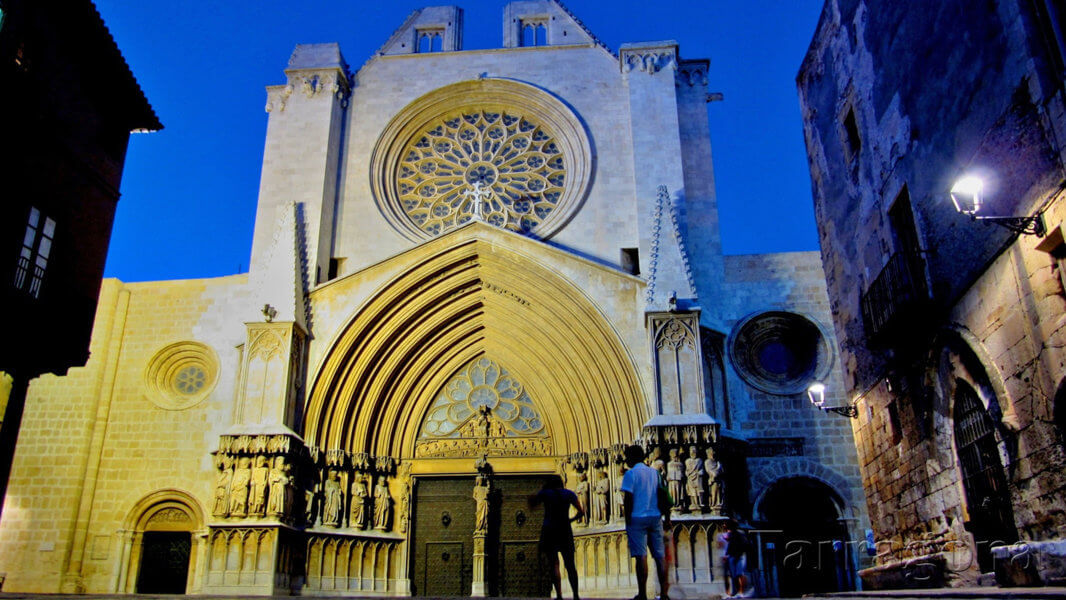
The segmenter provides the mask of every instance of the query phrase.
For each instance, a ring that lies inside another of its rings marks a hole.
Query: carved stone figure
[[[686,489],[689,499],[689,510],[694,512],[702,510],[705,505],[704,485],[706,476],[704,466],[704,462],[699,456],[697,447],[694,445],[689,448],[689,458],[685,461],[686,475]]]
[[[588,475],[584,472],[579,472],[577,476],[578,478],[578,483],[575,490],[581,510],[584,513],[579,521],[581,525],[588,525],[590,519],[589,510],[589,499],[590,485],[588,481]]]
[[[288,477],[284,470],[284,459],[281,457],[277,457],[270,472],[269,479],[269,495],[267,505],[267,514],[271,516],[280,517],[285,515],[286,511],[286,488],[288,481]]]
[[[661,478],[665,480],[666,476],[666,464],[661,455],[661,450],[659,447],[655,447],[652,451],[652,458],[650,464],[651,467],[659,472]]]
[[[248,457],[241,457],[238,461],[233,477],[230,492],[230,516],[243,517],[247,515],[249,488],[249,484],[251,477],[251,472],[250,465],[252,460]]]
[[[286,516],[290,516],[293,510],[296,490],[296,479],[292,472],[291,464],[286,463],[282,463],[282,472],[284,477],[283,492],[283,509],[282,514]]]
[[[682,482],[684,475],[684,464],[680,461],[678,449],[674,448],[669,451],[670,460],[667,464],[667,482],[669,491],[674,502],[674,512],[680,512],[682,504],[683,492]]]
[[[709,505],[712,511],[716,515],[720,515],[723,505],[723,468],[721,464],[716,458],[713,448],[709,448],[707,461],[705,462],[706,471],[709,477]]]
[[[488,525],[490,484],[487,478],[483,475],[478,475],[473,492],[473,497],[476,503],[475,522],[475,534],[481,533],[482,534],[487,533]]]
[[[369,493],[365,475],[359,474],[356,478],[352,493],[350,523],[352,527],[363,529],[367,528]]]
[[[402,534],[407,532],[409,514],[410,492],[410,484],[406,479],[403,483],[403,489],[398,506],[398,531]]]
[[[595,503],[594,507],[596,515],[595,520],[596,524],[605,524],[609,517],[609,508],[608,498],[611,490],[610,486],[610,482],[606,471],[599,471],[595,491]]]
[[[615,479],[614,502],[613,516],[616,521],[623,519],[624,515],[624,494],[621,489],[621,485],[622,479],[626,470],[624,464],[619,464],[617,467],[617,475]]]
[[[324,491],[323,514],[322,521],[325,526],[338,527],[341,521],[341,513],[344,503],[344,494],[336,471],[331,469],[324,485]]]
[[[219,517],[225,517],[229,515],[230,505],[229,507],[230,489],[233,475],[232,466],[232,460],[229,456],[222,455],[217,460],[219,472],[216,482],[214,497],[213,514]]]
[[[268,478],[270,469],[267,465],[267,457],[261,455],[256,457],[254,466],[251,471],[249,501],[249,515],[256,515],[261,516],[265,514],[266,497]]]
[[[317,518],[319,517],[318,507],[318,503],[320,487],[317,482],[311,482],[305,491],[304,496],[305,502],[304,507],[306,523],[310,526],[314,526]]]
[[[387,530],[389,526],[389,519],[391,506],[391,499],[385,477],[379,476],[374,492],[374,528],[378,530]]]

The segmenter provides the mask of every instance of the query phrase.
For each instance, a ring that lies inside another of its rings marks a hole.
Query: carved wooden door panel
[[[551,587],[547,564],[542,566],[538,552],[538,544],[543,516],[543,507],[530,508],[527,498],[541,488],[543,478],[515,477],[511,478],[498,478],[493,481],[494,490],[488,544],[486,550],[489,559],[486,571],[489,579],[489,593],[494,596],[515,597],[546,597],[550,595]]]
[[[468,477],[443,479],[417,479],[414,493],[413,530],[411,565],[412,593],[419,596],[470,596],[472,580],[474,510],[475,506],[472,496],[474,478]]]
[[[184,532],[148,531],[144,533],[139,573],[136,589],[137,593],[152,593],[185,594],[191,544],[191,533]]]

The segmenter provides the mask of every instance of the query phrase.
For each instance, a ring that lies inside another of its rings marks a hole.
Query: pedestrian
[[[529,498],[530,506],[544,505],[544,516],[538,548],[544,562],[550,565],[550,573],[557,600],[562,600],[561,576],[558,555],[562,555],[563,563],[566,569],[574,600],[579,600],[577,571],[574,560],[575,548],[571,526],[571,522],[583,518],[585,514],[576,494],[564,487],[561,477],[554,475],[547,478],[541,490]],[[570,516],[570,507],[576,508],[576,516]]]
[[[647,580],[648,576],[647,553],[651,554],[655,562],[660,589],[660,600],[668,600],[669,584],[665,559],[664,528],[670,526],[668,509],[664,515],[659,506],[660,477],[658,471],[642,463],[646,453],[640,445],[630,445],[625,450],[625,459],[629,469],[623,477],[621,488],[624,494],[624,512],[629,552],[634,559],[638,585],[638,593],[633,600],[647,600]]]
[[[745,534],[739,530],[737,522],[729,518],[726,522],[725,545],[724,554],[727,565],[727,576],[730,582],[731,594],[725,598],[748,598],[754,596],[754,587],[747,589],[746,562],[747,554],[750,548],[750,544]]]

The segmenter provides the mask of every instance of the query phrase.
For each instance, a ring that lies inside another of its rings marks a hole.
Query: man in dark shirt
[[[543,488],[529,499],[530,506],[544,505],[544,516],[539,545],[539,550],[545,562],[551,565],[550,572],[557,599],[562,600],[561,577],[558,558],[561,553],[566,568],[574,600],[579,600],[577,575],[574,559],[575,548],[570,522],[581,518],[584,514],[575,493],[563,487],[562,479],[557,474],[547,478]],[[577,510],[576,516],[570,517],[570,506]]]
[[[739,530],[736,520],[730,519],[726,521],[725,545],[724,552],[727,563],[727,575],[730,579],[733,594],[726,598],[748,598],[754,594],[754,588],[745,589],[747,585],[746,568],[746,556],[751,545],[744,533]]]

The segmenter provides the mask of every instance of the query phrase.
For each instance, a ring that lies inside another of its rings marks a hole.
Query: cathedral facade
[[[201,280],[103,284],[88,365],[32,382],[0,530],[4,591],[162,592],[267,594],[532,596],[546,594],[547,579],[535,552],[541,516],[525,502],[546,475],[560,474],[588,510],[574,529],[583,596],[628,595],[636,585],[621,513],[622,448],[642,443],[674,495],[671,577],[680,594],[707,594],[725,590],[716,536],[729,515],[754,528],[752,562],[757,583],[769,593],[848,589],[865,554],[866,516],[848,418],[813,408],[806,390],[817,381],[826,385],[826,405],[845,403],[818,253],[728,256],[721,253],[707,116],[709,62],[681,59],[676,41],[627,44],[612,52],[558,2],[535,0],[506,5],[502,49],[462,51],[462,10],[440,6],[415,11],[360,69],[350,69],[336,44],[297,45],[279,85],[267,87],[268,126],[249,273]]]

